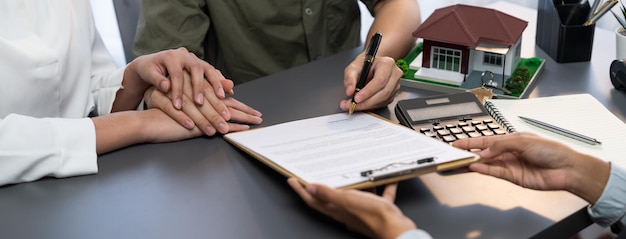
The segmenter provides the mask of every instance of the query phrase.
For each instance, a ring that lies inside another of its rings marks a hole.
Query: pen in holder
[[[538,6],[536,44],[557,62],[561,63],[589,61],[591,57],[594,36],[595,24],[585,25],[588,19],[590,8],[588,1],[572,0],[538,0]]]

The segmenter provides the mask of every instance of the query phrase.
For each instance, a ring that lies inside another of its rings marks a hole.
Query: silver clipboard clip
[[[362,171],[361,174],[362,177],[368,177],[368,181],[373,182],[396,177],[412,174],[417,172],[422,171],[426,168],[431,167],[436,167],[435,157],[429,157],[407,162],[399,162],[391,163],[379,168],[368,170]],[[377,174],[374,172],[385,170],[390,167],[399,165],[410,165],[407,167],[403,167],[398,170]]]

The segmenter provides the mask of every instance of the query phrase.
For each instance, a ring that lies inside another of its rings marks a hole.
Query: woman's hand
[[[164,112],[186,128],[191,129],[197,126],[203,132],[207,135],[213,135],[217,133],[224,134],[230,132],[250,129],[248,124],[262,124],[261,113],[231,97],[221,99],[212,94],[212,86],[205,82],[204,85],[205,96],[203,104],[195,104],[191,99],[193,92],[191,88],[191,80],[188,74],[185,73],[182,99],[183,103],[182,110],[175,109],[171,103],[172,93],[165,94],[153,87],[145,91],[144,100],[148,108],[159,108]],[[227,80],[223,80],[222,84],[232,93],[232,81]]]
[[[514,133],[500,136],[493,136],[464,139],[453,142],[454,146],[464,149],[482,149],[478,153],[482,160],[469,166],[470,170],[480,173],[504,179],[526,188],[541,190],[566,190],[577,195],[591,203],[595,202],[600,196],[608,180],[610,172],[610,165],[606,162],[588,155],[582,154],[558,142],[545,139],[530,133]]]
[[[167,50],[151,54],[140,56],[131,62],[128,67],[134,75],[148,84],[155,86],[162,92],[167,93],[171,92],[173,105],[177,109],[182,109],[183,102],[184,72],[188,72],[191,77],[192,92],[187,97],[197,104],[202,105],[207,94],[213,94],[219,98],[225,98],[225,92],[229,92],[232,88],[226,90],[222,85],[223,81],[226,80],[220,71],[201,59],[197,58],[194,54],[182,47],[174,50]],[[204,91],[204,82],[208,82],[211,86],[213,90],[211,93]]]

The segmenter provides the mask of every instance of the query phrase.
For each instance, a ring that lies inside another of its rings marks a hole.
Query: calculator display
[[[468,115],[481,113],[482,109],[474,102],[463,102],[463,103],[440,105],[442,106],[433,106],[422,108],[417,108],[405,110],[408,114],[412,121],[421,121],[425,120],[445,118],[457,116],[462,115]]]
[[[459,139],[507,134],[507,130],[500,125],[490,114],[474,94],[470,92],[458,93],[402,100],[398,101],[394,111],[400,123],[414,130],[427,136],[447,143],[451,143]]]

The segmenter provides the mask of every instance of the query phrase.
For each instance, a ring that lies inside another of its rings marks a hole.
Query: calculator
[[[395,113],[400,123],[405,126],[413,129],[425,135],[439,140],[444,142],[451,143],[458,139],[484,136],[501,135],[506,134],[507,130],[503,127],[493,118],[488,110],[484,107],[473,93],[469,92],[441,95],[413,99],[399,100],[395,108]]]

